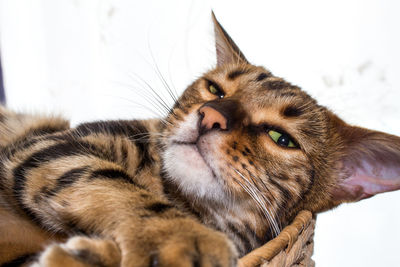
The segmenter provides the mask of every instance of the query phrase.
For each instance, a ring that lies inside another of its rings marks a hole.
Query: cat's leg
[[[132,240],[132,246],[129,250],[124,252],[124,258],[122,262],[121,252],[116,242],[111,240],[79,236],[71,238],[65,244],[54,244],[48,247],[30,267],[87,267],[98,266],[102,267],[133,266],[200,266],[209,267],[216,266],[236,266],[236,258],[231,254],[234,248],[226,250],[226,238],[221,234],[216,232],[204,230],[199,232],[193,229],[194,224],[189,223],[190,229],[185,227],[183,224],[178,224],[170,229],[158,229],[155,231],[168,231],[167,236],[163,235],[159,235],[151,236],[153,242],[141,242],[138,240]],[[148,235],[143,238],[148,239]]]
[[[116,243],[111,240],[96,238],[92,238],[80,236],[70,238],[65,244],[53,244],[46,248],[46,249],[40,256],[35,263],[32,264],[31,267],[62,267],[66,266],[73,267],[87,267],[91,266],[112,267],[120,266],[121,258],[121,253]]]
[[[78,230],[88,235],[94,235],[115,241],[121,251],[121,266],[203,266],[217,266],[226,267],[236,265],[237,253],[231,241],[223,234],[206,227],[193,218],[177,209],[163,196],[162,192],[156,193],[148,183],[154,178],[151,172],[143,172],[150,176],[138,178],[130,175],[118,164],[111,161],[115,155],[111,153],[94,138],[90,140],[62,139],[58,137],[43,140],[30,146],[25,146],[21,152],[11,155],[19,160],[4,161],[5,184],[9,200],[22,213],[29,217],[43,228],[66,233]]]

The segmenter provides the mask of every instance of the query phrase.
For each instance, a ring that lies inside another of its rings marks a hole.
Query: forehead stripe
[[[260,73],[256,79],[256,81],[261,81],[268,77],[269,76],[265,73],[261,73],[261,75]]]
[[[290,84],[284,81],[267,81],[263,83],[263,87],[265,87],[270,90],[280,90],[286,88],[290,88]]]
[[[303,114],[303,110],[297,107],[293,106],[286,106],[288,107],[284,108],[282,114],[286,117],[297,117],[302,115]]]
[[[249,72],[248,70],[238,69],[236,70],[235,70],[229,73],[227,77],[228,77],[229,80],[233,80],[237,78],[239,76],[245,74]]]

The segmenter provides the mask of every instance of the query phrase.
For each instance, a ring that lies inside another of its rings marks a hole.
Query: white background
[[[160,111],[146,101],[150,93],[145,81],[171,102],[157,73],[157,67],[172,88],[180,92],[195,78],[215,65],[215,56],[210,12],[211,8],[250,61],[268,68],[275,74],[299,85],[310,94],[350,123],[400,135],[400,36],[400,2],[395,0],[326,0],[234,1],[230,0],[212,1],[187,1],[53,0],[0,0],[0,45],[8,106],[20,111],[64,114],[74,124],[84,121],[99,119],[152,117]],[[355,204],[343,205],[335,210],[318,215],[314,259],[318,266],[399,266],[400,212],[400,192],[391,192]]]

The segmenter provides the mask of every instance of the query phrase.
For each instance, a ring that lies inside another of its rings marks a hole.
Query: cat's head
[[[216,43],[217,67],[205,74],[188,87],[174,107],[167,120],[165,148],[163,155],[163,164],[168,177],[187,197],[198,203],[213,203],[220,207],[226,207],[246,217],[272,224],[275,219],[285,225],[301,208],[316,212],[329,209],[343,202],[357,201],[384,192],[400,189],[400,137],[348,125],[325,107],[321,106],[301,89],[272,74],[264,68],[250,64],[213,15]]]

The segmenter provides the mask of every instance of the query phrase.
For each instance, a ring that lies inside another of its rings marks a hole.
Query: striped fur
[[[178,100],[166,118],[158,120],[104,121],[83,124],[71,129],[63,118],[19,114],[0,108],[0,232],[0,264],[7,266],[35,262],[34,266],[234,266],[237,258],[273,238],[291,221],[297,212],[303,209],[319,212],[349,201],[356,201],[382,192],[399,189],[400,138],[393,136],[348,125],[297,87],[274,75],[263,67],[251,65],[214,17],[218,66],[192,83]],[[226,120],[225,127],[216,122],[209,129],[203,125],[204,114],[200,111],[202,107],[212,108]],[[268,134],[271,130],[287,134],[298,147],[290,148],[277,144]],[[374,177],[377,187],[364,187],[363,177]],[[211,84],[219,92],[214,94],[210,88]]]

